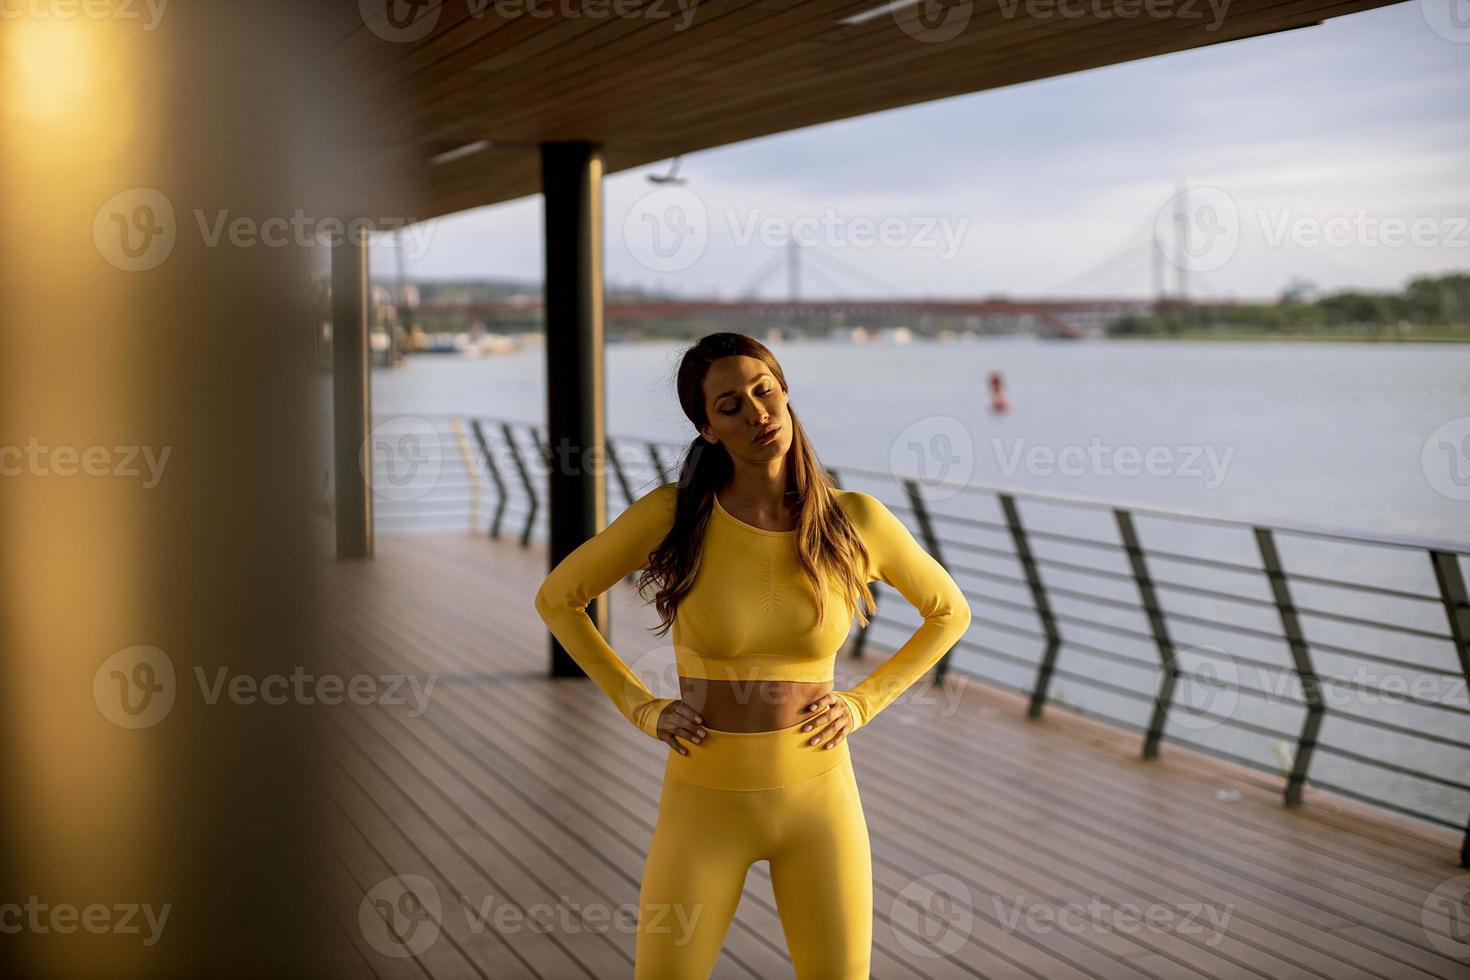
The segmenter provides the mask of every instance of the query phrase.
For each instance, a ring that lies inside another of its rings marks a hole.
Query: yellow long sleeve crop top
[[[853,616],[843,619],[841,595],[830,591],[827,621],[818,629],[814,594],[796,559],[794,531],[770,531],[745,523],[726,512],[716,496],[694,585],[679,604],[671,631],[679,675],[718,680],[833,681],[835,656],[850,632]],[[617,655],[584,610],[589,602],[627,575],[643,568],[672,525],[678,485],[667,482],[633,503],[604,530],[572,551],[550,571],[535,596],[535,607],[554,636],[632,724],[654,738],[659,715],[672,699],[655,697],[624,660]],[[877,498],[864,492],[836,489],[836,499],[860,533],[870,559],[866,582],[881,580],[896,589],[920,614],[924,621],[892,655],[849,691],[835,691],[851,708],[853,730],[865,724],[928,671],[965,632],[972,616],[964,595],[946,569],[917,542],[904,524]]]

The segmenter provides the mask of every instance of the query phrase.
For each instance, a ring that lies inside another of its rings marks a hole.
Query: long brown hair
[[[818,624],[827,616],[827,592],[823,582],[835,582],[850,616],[855,612],[864,626],[876,607],[864,575],[870,558],[856,528],[836,501],[832,479],[818,460],[795,410],[787,403],[794,437],[788,452],[788,498],[793,499],[799,515],[794,537],[797,559],[816,596]],[[723,443],[709,443],[698,432],[686,449],[680,469],[674,519],[670,531],[649,557],[649,565],[635,581],[641,596],[648,586],[656,589],[654,604],[660,619],[657,636],[671,629],[680,600],[693,588],[716,491],[732,477],[735,466]],[[733,331],[705,335],[684,353],[677,373],[676,388],[682,409],[697,430],[708,423],[702,384],[711,364],[719,358],[742,355],[763,361],[784,392],[790,393],[784,374],[772,352],[756,339]]]

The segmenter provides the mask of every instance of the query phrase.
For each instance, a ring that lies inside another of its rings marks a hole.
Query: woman
[[[698,431],[677,482],[658,486],[558,564],[539,589],[535,606],[555,637],[635,726],[669,745],[657,821],[643,873],[635,951],[636,980],[707,978],[717,957],[752,863],[765,859],[797,980],[856,980],[869,976],[873,899],[869,837],[845,740],[938,662],[971,621],[969,607],[954,580],[875,496],[833,488],[788,402],[786,376],[767,347],[742,334],[718,333],[701,338],[683,357],[676,382],[682,409]],[[655,697],[605,640],[584,611],[587,603],[639,568],[638,590],[654,589],[661,634],[672,626],[681,697]],[[890,658],[849,691],[833,691],[833,665],[856,613],[863,624],[875,607],[868,583],[880,580],[894,587],[921,612],[925,621]]]

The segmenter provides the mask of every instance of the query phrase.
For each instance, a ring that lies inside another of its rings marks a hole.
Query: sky
[[[690,154],[678,163],[684,186],[654,185],[646,176],[669,171],[669,161],[612,175],[605,179],[606,281],[687,296],[786,298],[792,238],[803,298],[888,296],[1052,298],[1153,295],[1158,267],[1168,290],[1200,299],[1273,299],[1295,279],[1323,289],[1395,290],[1415,275],[1470,270],[1470,22],[1450,20],[1450,0],[1411,0],[1296,31],[1238,41],[863,116]],[[405,269],[412,278],[541,279],[541,202],[538,196],[434,219],[405,250]],[[396,258],[381,244],[373,249],[374,270],[388,275]],[[1155,239],[1168,258],[1154,260]]]

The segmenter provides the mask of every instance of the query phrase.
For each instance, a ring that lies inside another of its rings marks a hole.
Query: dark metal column
[[[373,529],[371,493],[372,449],[367,439],[371,426],[370,355],[368,315],[368,246],[361,231],[351,231],[331,244],[335,500],[337,555],[339,559],[371,558],[373,551]]]
[[[597,145],[586,141],[546,142],[541,145],[545,252],[544,301],[547,368],[548,489],[550,534],[549,559],[551,567],[604,527],[606,510],[603,457],[605,447],[601,153]],[[551,641],[551,676],[581,676],[581,669],[553,637]],[[586,611],[605,637],[610,631],[608,602],[601,596],[589,603]]]

